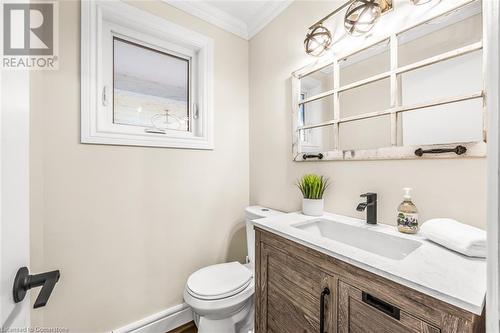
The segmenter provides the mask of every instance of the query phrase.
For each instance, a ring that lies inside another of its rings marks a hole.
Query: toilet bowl
[[[186,284],[184,292],[184,300],[191,307],[196,325],[199,333],[244,333],[253,332],[254,310],[254,268],[255,238],[252,220],[283,213],[260,206],[252,206],[245,209],[248,256],[248,263],[244,265],[238,262],[232,262],[213,265],[202,268],[190,275]]]
[[[239,324],[249,317],[253,317],[253,306],[254,282],[252,268],[237,262],[232,262],[205,267],[194,273],[189,277],[184,293],[184,299],[187,304],[191,306],[198,329],[200,333],[207,332],[247,332],[253,328]]]

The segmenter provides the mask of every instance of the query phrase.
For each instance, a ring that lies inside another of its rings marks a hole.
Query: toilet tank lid
[[[283,212],[269,208],[257,205],[253,206],[250,206],[245,209],[246,218],[252,220],[252,219],[263,218],[281,214],[285,214]]]

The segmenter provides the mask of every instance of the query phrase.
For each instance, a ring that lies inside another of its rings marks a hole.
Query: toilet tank
[[[251,265],[253,266],[255,262],[255,235],[254,226],[251,220],[268,217],[285,213],[262,206],[250,206],[245,209],[245,213],[246,227],[248,259]]]

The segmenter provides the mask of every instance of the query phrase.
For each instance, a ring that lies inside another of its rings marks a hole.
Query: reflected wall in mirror
[[[445,145],[462,144],[468,148],[468,152],[460,157],[483,157],[486,153],[485,113],[484,98],[482,28],[481,1],[475,0],[453,6],[451,2],[438,13],[427,12],[419,15],[413,14],[417,9],[410,7],[402,17],[415,17],[415,21],[401,19],[391,26],[398,29],[366,38],[366,45],[349,50],[344,54],[340,51],[334,52],[332,61],[324,66],[316,64],[296,72],[294,80],[300,81],[300,97],[293,103],[299,106],[299,127],[306,126],[302,131],[294,131],[302,138],[294,149],[294,159],[307,149],[315,151],[330,152],[325,159],[353,159],[417,158],[413,152],[422,145],[428,148],[441,148]],[[307,133],[315,126],[316,136],[321,144],[307,145]],[[398,17],[397,8],[392,17]],[[325,135],[331,137],[325,141]],[[449,155],[440,157],[455,157]]]
[[[384,116],[363,119],[356,121],[341,123],[339,126],[339,146],[341,150],[361,150],[382,148],[390,146],[391,142],[390,130],[391,126],[390,118],[389,114]]]
[[[482,41],[482,25],[481,2],[476,0],[475,2],[426,22],[403,32],[398,35],[398,54],[399,66],[405,66],[416,62],[470,45]]]
[[[357,116],[368,113],[386,110],[390,108],[390,78],[386,78],[347,90],[341,91],[339,94],[340,119],[348,117]]]
[[[428,103],[435,101],[470,96],[482,92],[483,88],[482,61],[483,51],[479,49],[471,52],[465,52],[461,55],[440,61],[426,66],[402,73],[400,78],[402,106],[410,106]],[[481,42],[482,30],[481,2],[474,2],[468,5],[408,30],[398,35],[399,49],[399,60],[401,65],[406,65],[466,48],[471,45]],[[402,113],[399,131],[402,135],[402,145],[409,146],[421,144],[444,144],[481,141],[483,134],[483,105],[482,100],[466,100],[458,102]]]
[[[468,142],[477,142],[482,140],[483,130],[483,99],[467,99],[458,102],[401,113],[402,121],[400,131],[402,135],[402,145],[408,146],[422,144],[442,144]],[[420,103],[428,103],[446,98],[465,98],[481,92],[483,87],[482,72],[482,55],[479,50],[466,55],[441,62],[409,72],[402,74],[401,80],[402,88],[402,103],[406,106],[418,105]]]
[[[389,39],[386,39],[369,47],[344,58],[339,60],[340,76],[340,86],[342,87],[376,75],[384,73],[390,70],[391,63],[390,62],[390,56]]]
[[[423,109],[405,112],[402,119],[402,137],[403,145],[409,146],[437,144],[449,144],[467,142],[478,142],[482,140],[483,134],[483,125],[482,116],[483,106],[482,100],[478,99],[473,99],[460,102],[431,107]]]

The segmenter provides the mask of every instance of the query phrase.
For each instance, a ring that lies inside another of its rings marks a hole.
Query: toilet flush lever
[[[46,305],[51,294],[60,276],[60,271],[58,270],[42,273],[34,275],[30,275],[27,267],[21,267],[18,271],[15,278],[13,288],[13,297],[15,303],[21,302],[24,298],[28,290],[29,290],[35,287],[42,286],[39,294],[34,304],[34,308],[42,307]]]

